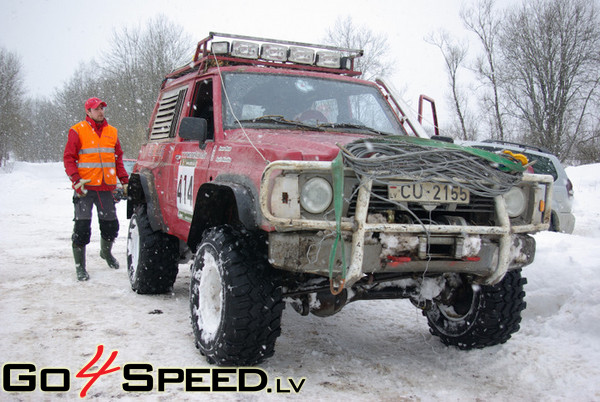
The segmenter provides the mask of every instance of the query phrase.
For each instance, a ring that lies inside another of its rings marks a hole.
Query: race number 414
[[[194,174],[196,163],[196,159],[182,159],[178,168],[177,195],[177,203],[178,215],[181,219],[190,220],[193,215],[193,198],[194,178]]]

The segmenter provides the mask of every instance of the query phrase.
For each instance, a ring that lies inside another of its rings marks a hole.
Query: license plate
[[[393,201],[418,202],[423,203],[449,203],[468,204],[470,199],[470,194],[468,190],[464,188],[447,184],[426,182],[420,183],[399,183],[393,183],[388,186],[389,199]]]

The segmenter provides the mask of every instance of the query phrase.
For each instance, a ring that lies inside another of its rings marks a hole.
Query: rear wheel
[[[463,277],[461,286],[457,288],[453,303],[449,305],[438,303],[434,303],[431,308],[423,312],[427,318],[431,333],[439,337],[444,344],[456,346],[465,350],[496,345],[506,342],[520,328],[521,312],[526,306],[524,299],[525,293],[522,289],[527,280],[521,277],[521,269],[508,271],[500,283],[493,286],[484,286],[472,285]]]
[[[133,290],[141,294],[158,294],[168,292],[172,288],[178,272],[179,250],[179,242],[177,238],[162,232],[152,230],[145,205],[140,205],[131,218],[128,232],[127,253],[127,264],[130,283]]]
[[[280,333],[281,316],[284,306],[280,287],[275,279],[273,269],[268,265],[262,245],[255,238],[227,225],[207,230],[196,253],[192,269],[190,288],[190,305],[193,330],[197,347],[211,364],[234,366],[254,365],[273,355],[276,340]]]

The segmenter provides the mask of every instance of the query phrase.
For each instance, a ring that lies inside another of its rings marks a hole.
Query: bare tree
[[[527,125],[529,134],[526,139],[530,143],[548,148],[563,160],[570,157],[574,145],[592,135],[586,128],[591,125],[589,112],[590,102],[598,91],[600,76],[598,72],[600,41],[600,23],[595,3],[584,0],[530,0],[519,8],[508,13],[504,26],[501,43],[503,58],[504,85],[512,103],[516,108],[516,116]]]
[[[16,54],[0,49],[0,165],[5,162],[10,152],[25,160],[34,161],[61,160],[68,128],[85,117],[83,102],[94,95],[108,102],[109,107],[107,115],[110,122],[118,128],[125,153],[133,157],[146,137],[144,133],[162,81],[168,72],[190,60],[195,48],[179,26],[172,24],[164,17],[158,17],[145,24],[143,28],[127,29],[114,33],[111,50],[103,56],[101,65],[93,61],[80,65],[68,82],[56,92],[52,100],[25,100],[20,62]],[[26,112],[27,119],[20,118]]]
[[[579,142],[578,141],[576,152],[576,162],[583,164],[589,164],[596,163],[600,162],[600,127],[596,127],[593,131],[593,135]]]
[[[22,125],[22,140],[20,144],[15,147],[15,152],[20,159],[29,161],[40,162],[49,162],[62,160],[67,134],[67,129],[59,123],[64,121],[63,117],[56,113],[57,109],[56,105],[46,99],[28,99],[25,103],[24,107],[27,119]],[[83,116],[83,102],[79,108],[81,116]]]
[[[469,116],[467,100],[462,90],[460,89],[458,77],[459,71],[465,61],[468,49],[468,46],[452,40],[446,31],[442,30],[431,34],[425,39],[428,43],[436,46],[440,49],[446,65],[446,69],[448,76],[448,83],[451,89],[451,103],[456,117],[455,126],[452,130],[452,134],[466,140],[475,138],[476,132],[474,128],[473,121]]]
[[[111,122],[118,128],[125,153],[133,156],[145,138],[145,132],[155,103],[158,90],[166,74],[191,60],[195,48],[192,42],[184,32],[182,27],[172,23],[164,16],[159,16],[140,27],[134,28],[125,28],[113,33],[112,46],[104,58],[104,62],[100,65],[103,79],[103,90],[112,101],[109,105]]]
[[[162,81],[166,74],[184,62],[183,55],[193,52],[194,46],[186,41],[185,36],[180,28],[170,23],[163,16],[150,21],[142,28],[132,30],[125,28],[119,33],[114,33],[111,50],[103,56],[101,65],[94,60],[81,64],[71,77],[54,95],[51,101],[43,100],[34,100],[27,102],[28,120],[21,124],[20,134],[22,138],[17,154],[28,160],[44,161],[61,159],[69,127],[85,117],[84,106],[85,100],[93,96],[99,97],[108,103],[107,117],[110,123],[119,129],[119,136],[127,156],[134,157],[145,137],[144,133]],[[36,151],[27,151],[28,148]]]
[[[477,37],[483,49],[483,54],[476,59],[475,70],[485,87],[489,89],[491,93],[484,94],[484,103],[489,109],[493,111],[493,126],[492,137],[505,141],[505,129],[503,119],[504,109],[501,104],[500,87],[499,78],[497,72],[497,60],[498,44],[502,19],[495,8],[495,0],[481,0],[474,6],[470,8],[462,8],[460,14],[462,20],[467,29],[474,33]]]
[[[56,90],[51,101],[33,101],[29,103],[30,107],[36,108],[36,112],[31,111],[31,130],[39,135],[31,137],[31,141],[35,142],[38,136],[60,144],[60,150],[52,149],[49,154],[57,160],[62,160],[62,152],[67,140],[67,134],[70,127],[85,118],[84,102],[91,97],[99,97],[111,104],[112,100],[106,91],[100,68],[93,60],[79,65],[69,80],[63,84],[62,88]],[[52,108],[52,114],[48,113],[48,108]]]
[[[8,159],[10,152],[14,150],[14,146],[20,142],[16,139],[21,135],[20,126],[22,119],[22,108],[24,100],[24,88],[22,72],[22,65],[20,59],[16,53],[0,48],[0,166],[4,165]]]
[[[53,99],[57,114],[60,118],[60,123],[65,131],[71,126],[81,120],[85,117],[84,104],[87,99],[91,97],[98,97],[110,101],[108,93],[104,88],[105,79],[102,76],[102,72],[95,60],[89,62],[80,64],[71,77],[63,86],[55,92]]]
[[[382,34],[377,34],[367,27],[363,26],[356,26],[349,15],[344,19],[338,17],[333,28],[329,28],[326,33],[325,42],[335,46],[354,49],[360,49],[364,50],[364,55],[356,60],[355,68],[362,73],[362,78],[368,80],[372,80],[377,77],[384,77],[394,71],[394,60],[389,56],[391,52],[386,36]]]

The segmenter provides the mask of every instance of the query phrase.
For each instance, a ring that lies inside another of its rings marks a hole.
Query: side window
[[[198,117],[206,119],[207,121],[208,134],[207,139],[214,139],[213,92],[212,80],[207,79],[197,83],[191,113],[191,117]]]
[[[150,133],[149,140],[157,140],[174,137],[178,119],[187,91],[187,87],[180,88],[164,93],[160,101],[157,113],[152,127]]]

